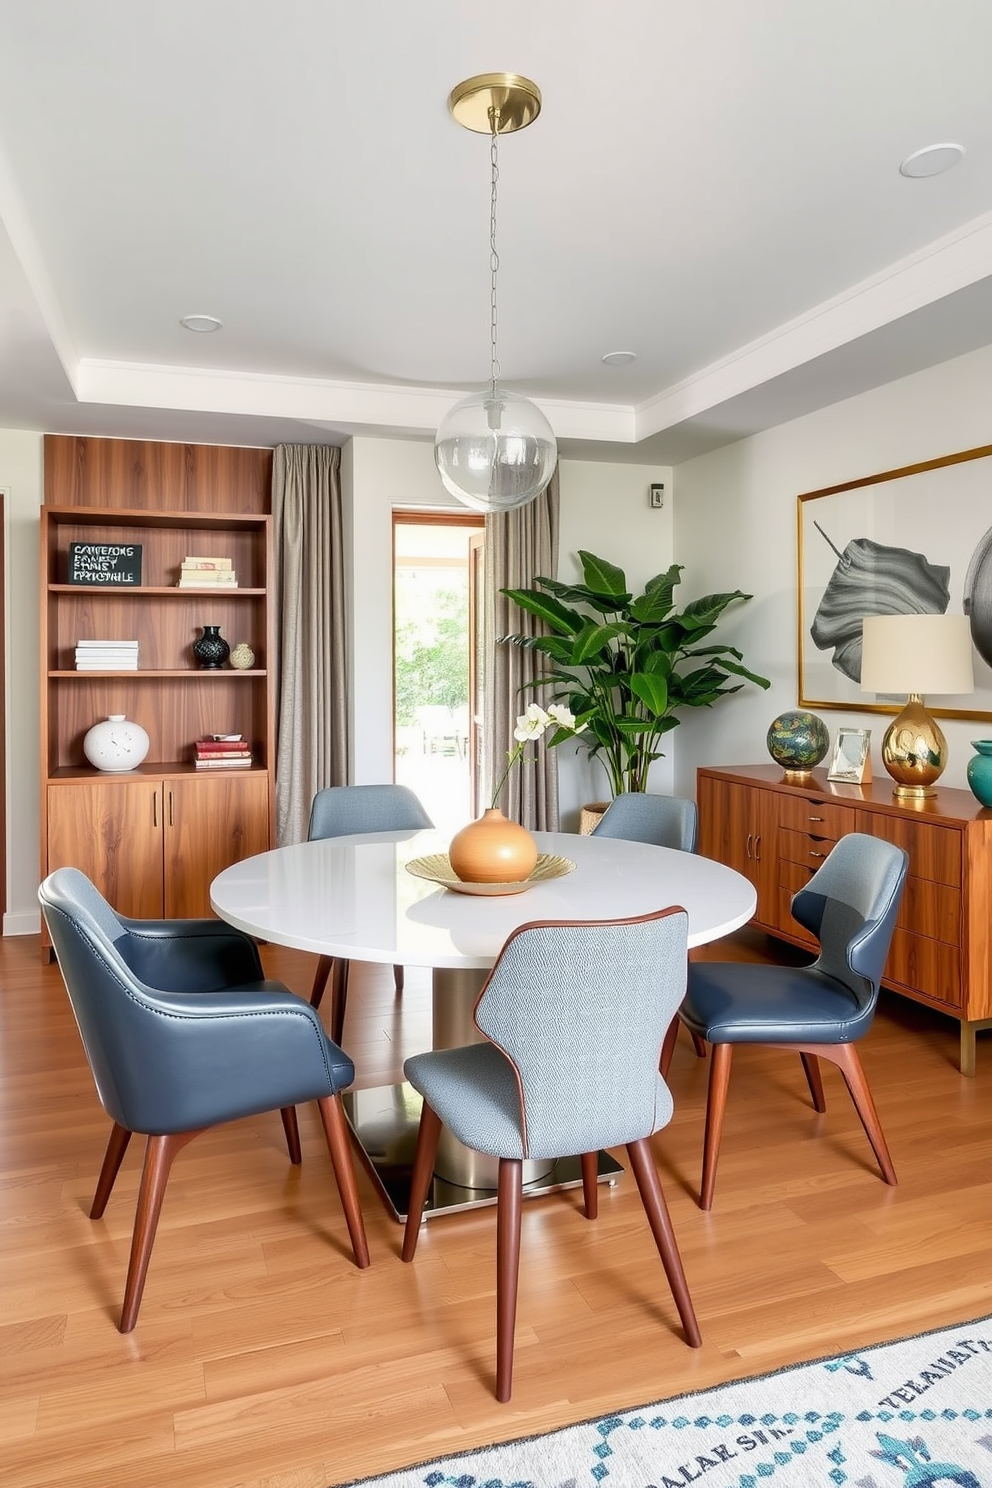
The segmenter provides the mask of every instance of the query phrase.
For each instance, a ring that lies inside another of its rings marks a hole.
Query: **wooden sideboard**
[[[854,830],[887,839],[909,853],[909,874],[886,968],[885,986],[960,1021],[960,1069],[964,1075],[975,1075],[976,1030],[992,1027],[992,810],[984,810],[968,791],[942,789],[917,807],[896,802],[888,779],[861,786],[831,783],[820,769],[799,783],[785,778],[779,766],[706,767],[698,769],[699,851],[738,870],[753,881],[758,896],[754,925],[795,945],[814,946],[814,942],[791,916],[790,902],[841,836]]]

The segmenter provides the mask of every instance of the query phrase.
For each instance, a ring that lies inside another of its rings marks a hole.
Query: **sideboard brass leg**
[[[962,1018],[960,1025],[960,1071],[962,1075],[973,1078],[976,1074],[976,1023]]]

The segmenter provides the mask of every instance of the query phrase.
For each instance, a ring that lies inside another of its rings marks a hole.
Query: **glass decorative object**
[[[829,732],[826,725],[818,715],[804,710],[795,710],[782,713],[772,721],[766,736],[766,745],[773,760],[780,765],[790,778],[804,778],[824,759],[829,747]]]

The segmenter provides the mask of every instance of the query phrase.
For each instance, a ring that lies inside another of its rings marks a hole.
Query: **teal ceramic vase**
[[[794,710],[779,715],[769,727],[766,739],[767,748],[773,760],[791,776],[804,776],[825,757],[829,746],[829,732],[821,717],[804,710]]]
[[[984,807],[992,807],[992,739],[972,741],[972,746],[978,753],[967,763],[967,781],[974,795]]]

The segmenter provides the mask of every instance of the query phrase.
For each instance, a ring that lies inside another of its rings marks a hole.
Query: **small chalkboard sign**
[[[141,584],[142,545],[125,544],[71,542],[68,546],[68,569],[67,582],[71,585],[110,587],[122,587],[137,586]]]

